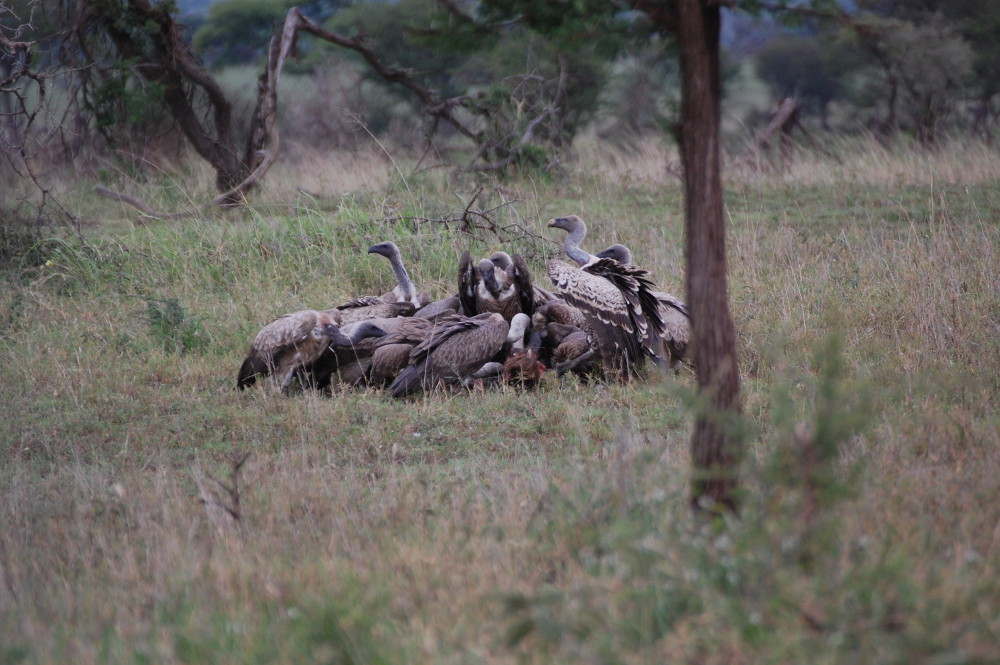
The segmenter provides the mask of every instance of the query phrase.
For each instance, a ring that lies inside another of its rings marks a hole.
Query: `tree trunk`
[[[736,424],[740,416],[739,377],[737,366],[735,329],[729,309],[727,291],[726,256],[721,173],[720,124],[720,9],[718,3],[707,0],[677,0],[677,32],[680,44],[682,89],[680,140],[684,174],[686,234],[687,288],[692,320],[698,388],[701,406],[697,413],[691,443],[694,472],[691,501],[696,509],[736,509],[737,470],[740,455]]]

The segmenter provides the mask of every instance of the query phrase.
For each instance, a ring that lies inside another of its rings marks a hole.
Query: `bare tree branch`
[[[157,211],[142,200],[124,193],[118,192],[99,185],[94,188],[95,193],[129,205],[139,210],[146,215],[153,218],[168,219],[180,218],[196,214],[195,211],[169,213]]]

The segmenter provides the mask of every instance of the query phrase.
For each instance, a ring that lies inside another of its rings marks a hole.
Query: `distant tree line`
[[[360,131],[393,138],[415,150],[449,151],[448,136],[464,134],[473,140],[465,165],[473,169],[546,168],[553,165],[582,128],[595,123],[602,135],[623,142],[649,132],[670,133],[676,121],[679,93],[674,41],[653,28],[639,2],[507,0],[309,0],[222,0],[189,27],[177,22],[173,2],[13,0],[0,11],[4,47],[0,56],[0,76],[6,83],[0,100],[7,146],[45,144],[48,153],[75,160],[99,152],[143,157],[153,147],[178,144],[171,137],[180,130],[203,157],[219,145],[242,160],[234,135],[249,131],[252,99],[237,103],[233,89],[216,80],[231,66],[260,69],[268,58],[270,38],[294,5],[310,23],[357,43],[359,50],[296,34],[287,72],[311,79],[293,100],[286,100],[278,127],[291,140],[349,146]],[[825,127],[849,131],[870,130],[887,137],[905,131],[930,144],[946,131],[971,131],[989,137],[996,122],[995,98],[1000,89],[1000,0],[861,0],[853,13],[811,2],[777,30],[755,29],[761,43],[740,53],[778,100],[792,96]],[[233,165],[219,182],[230,187],[246,173]],[[149,63],[188,62],[169,76]],[[31,116],[25,106],[44,95],[45,114]],[[739,2],[767,16],[768,2]],[[452,123],[427,109],[447,104]],[[393,76],[372,66],[364,50],[376,57]],[[724,75],[734,73],[734,53],[724,63]],[[187,54],[181,59],[171,50],[182,41]],[[201,147],[191,134],[212,136]],[[4,166],[15,169],[16,156]]]
[[[755,55],[756,70],[777,97],[796,97],[807,112],[817,115],[827,127],[831,103],[837,103],[850,111],[855,121],[847,129],[867,128],[887,137],[898,131],[907,131],[925,143],[932,143],[946,130],[970,131],[989,136],[996,119],[995,98],[1000,90],[1000,0],[862,0],[856,13],[837,15],[833,20],[809,18],[797,29],[766,43]]]

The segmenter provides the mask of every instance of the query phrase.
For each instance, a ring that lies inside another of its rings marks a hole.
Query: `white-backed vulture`
[[[669,293],[655,290],[652,294],[658,299],[660,315],[664,325],[663,340],[664,348],[668,355],[667,364],[675,370],[685,358],[690,358],[690,316],[688,308],[683,301]],[[633,265],[633,256],[628,247],[620,244],[614,244],[596,255],[600,258],[611,258],[624,265]]]
[[[341,334],[341,338],[331,341],[309,369],[312,381],[316,388],[322,390],[328,390],[336,377],[341,382],[348,385],[357,385],[365,381],[371,357],[380,339],[386,337],[386,332],[373,321],[369,320],[360,322],[352,326],[348,334]]]
[[[659,302],[653,294],[653,286],[646,271],[606,258],[597,258],[579,247],[586,235],[586,226],[583,220],[575,215],[550,219],[548,226],[565,230],[564,251],[579,267],[560,261],[548,261],[548,274],[564,300],[581,311],[593,333],[602,364],[624,380],[649,357],[659,364],[665,363],[662,340],[663,324],[659,311]]]
[[[535,306],[535,293],[527,266],[519,255],[512,257],[503,254],[509,261],[509,269],[499,269],[492,259],[481,259],[478,264],[473,265],[470,253],[466,250],[460,257],[458,284],[459,290],[458,294],[464,315],[471,316],[484,313],[498,312],[509,322],[516,313],[523,312],[531,316]]]
[[[368,249],[368,253],[378,254],[385,257],[390,261],[394,275],[397,281],[397,285],[393,290],[380,297],[387,302],[409,302],[418,310],[431,301],[427,293],[418,293],[405,268],[398,246],[391,241],[387,241],[373,245]]]
[[[429,391],[441,386],[457,385],[493,358],[503,345],[509,329],[509,323],[498,313],[489,313],[470,317],[458,315],[441,319],[431,335],[415,347],[410,354],[408,366],[402,370],[390,386],[392,397],[400,397],[421,391]]]
[[[368,253],[387,257],[390,262],[398,285],[392,290],[380,296],[367,295],[352,299],[328,311],[337,318],[339,325],[344,326],[366,320],[378,318],[389,318],[399,316],[413,316],[417,310],[431,300],[426,293],[418,293],[403,264],[398,247],[392,242],[384,242],[370,246]]]
[[[282,393],[287,393],[290,384],[297,371],[310,369],[331,342],[349,342],[339,329],[334,318],[329,313],[312,310],[303,310],[281,316],[262,328],[255,337],[238,373],[237,386],[242,390],[254,383],[258,376],[274,375],[279,382]]]
[[[504,251],[496,251],[489,258],[497,270],[502,271],[507,275],[507,279],[515,279],[518,271],[528,276],[526,281],[531,282],[532,301],[535,309],[551,301],[556,298],[555,294],[535,284],[531,278],[523,258],[518,255],[512,257]],[[532,316],[533,312],[525,312]]]

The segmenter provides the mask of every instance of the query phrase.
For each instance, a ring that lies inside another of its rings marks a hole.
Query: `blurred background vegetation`
[[[373,139],[387,150],[454,165],[471,164],[476,157],[510,170],[557,168],[580,136],[596,136],[627,148],[649,139],[672,141],[680,90],[674,40],[651,30],[633,3],[552,3],[529,0],[442,1],[438,0],[316,0],[297,4],[304,15],[329,30],[363,44],[385,64],[454,106],[456,117],[477,136],[473,144],[426,111],[424,99],[377,72],[358,52],[301,34],[282,81],[277,125],[284,159],[314,155],[316,151],[370,147]],[[731,155],[747,149],[784,97],[798,101],[800,126],[825,141],[835,135],[871,134],[886,142],[912,139],[931,147],[947,136],[972,135],[992,141],[997,119],[996,96],[1000,88],[1000,1],[864,0],[857,2],[813,2],[774,15],[764,2],[745,2],[724,11],[724,140]],[[141,73],[156,54],[154,22],[111,0],[77,3],[19,0],[4,5],[0,18],[6,41],[32,42],[30,54],[6,47],[0,65],[6,158],[0,165],[0,181],[12,183],[58,169],[101,179],[117,169],[127,180],[141,179],[185,158],[184,124],[166,101],[164,83]],[[294,3],[290,0],[181,0],[150,5],[174,18],[199,65],[217,82],[232,108],[231,132],[238,137],[248,130],[270,37]],[[204,94],[194,89],[190,99],[206,116],[212,111]],[[20,201],[13,193],[0,201],[8,210]]]

